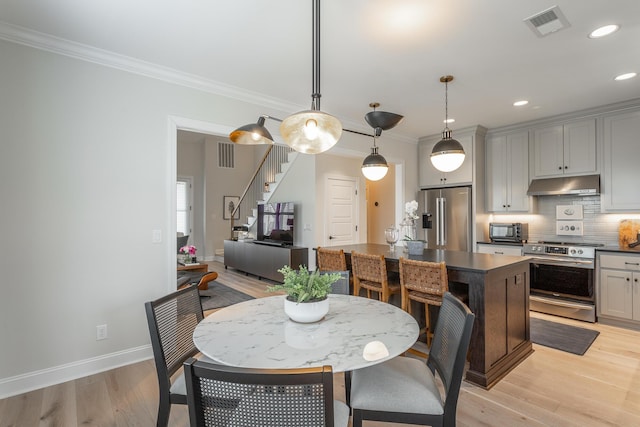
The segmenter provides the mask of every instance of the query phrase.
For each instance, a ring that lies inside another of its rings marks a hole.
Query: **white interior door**
[[[326,182],[325,227],[324,246],[343,245],[357,243],[358,221],[358,214],[357,179],[350,177],[328,177]]]

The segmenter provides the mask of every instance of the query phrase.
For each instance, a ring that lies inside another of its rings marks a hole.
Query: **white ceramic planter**
[[[409,255],[422,255],[424,251],[424,242],[422,241],[417,241],[413,240],[415,241],[408,241],[404,242],[406,243]]]
[[[319,321],[329,312],[329,299],[325,298],[324,300],[313,302],[308,302],[298,303],[294,301],[291,301],[286,298],[284,300],[284,310],[290,319],[296,322],[303,323],[310,323]]]

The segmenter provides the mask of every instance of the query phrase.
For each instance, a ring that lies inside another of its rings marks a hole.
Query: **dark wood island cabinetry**
[[[388,271],[398,271],[398,260],[400,256],[421,260],[446,263],[450,283],[455,286],[461,285],[468,289],[469,307],[476,316],[469,351],[469,368],[466,374],[466,380],[485,388],[490,388],[512,369],[533,352],[529,329],[529,259],[525,257],[426,249],[422,256],[404,255],[400,246],[392,254],[388,245],[374,244],[358,244],[334,247],[344,250],[349,267],[351,251],[385,255]]]

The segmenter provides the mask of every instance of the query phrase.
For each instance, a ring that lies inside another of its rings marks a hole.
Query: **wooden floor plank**
[[[544,426],[573,427],[640,426],[640,331],[627,330],[608,325],[585,323],[532,312],[532,316],[600,331],[600,335],[583,357],[534,344],[535,352],[490,390],[485,390],[463,381],[458,406],[457,425],[462,427],[495,426],[539,427]],[[158,398],[158,386],[153,359],[6,399],[0,401],[0,427],[8,427],[153,426],[156,421]],[[221,263],[210,263],[210,270],[218,272],[220,282],[257,298],[272,295],[265,290],[270,283],[231,269],[225,270]],[[189,423],[187,407],[183,405],[173,405],[170,417],[170,427],[187,427]],[[344,401],[343,374],[337,374],[334,380],[335,398]],[[365,422],[363,427],[383,427],[402,426],[394,423]]]

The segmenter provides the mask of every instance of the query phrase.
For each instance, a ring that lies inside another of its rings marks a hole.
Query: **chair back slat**
[[[445,262],[434,262],[414,260],[408,259],[401,257],[399,262],[400,278],[401,285],[410,290],[420,292],[439,299],[448,291],[448,278],[446,266]]]
[[[432,371],[437,371],[442,380],[447,398],[445,402],[445,408],[449,404],[455,407],[458,396],[475,316],[465,304],[448,292],[444,296],[437,323],[431,348],[428,357],[427,364]]]
[[[317,247],[317,251],[318,269],[321,271],[343,271],[347,270],[346,258],[343,249],[330,249],[321,247]]]
[[[224,366],[191,359],[185,363],[185,369],[191,425],[201,427],[225,426],[230,427],[243,427],[253,425],[268,427],[321,427],[334,425],[333,412],[333,374],[330,366],[313,368],[282,370],[262,370]]]
[[[155,361],[158,369],[163,366],[169,376],[176,372],[187,359],[198,352],[193,341],[193,333],[197,325],[204,317],[198,290],[195,284],[154,301],[145,304]]]

